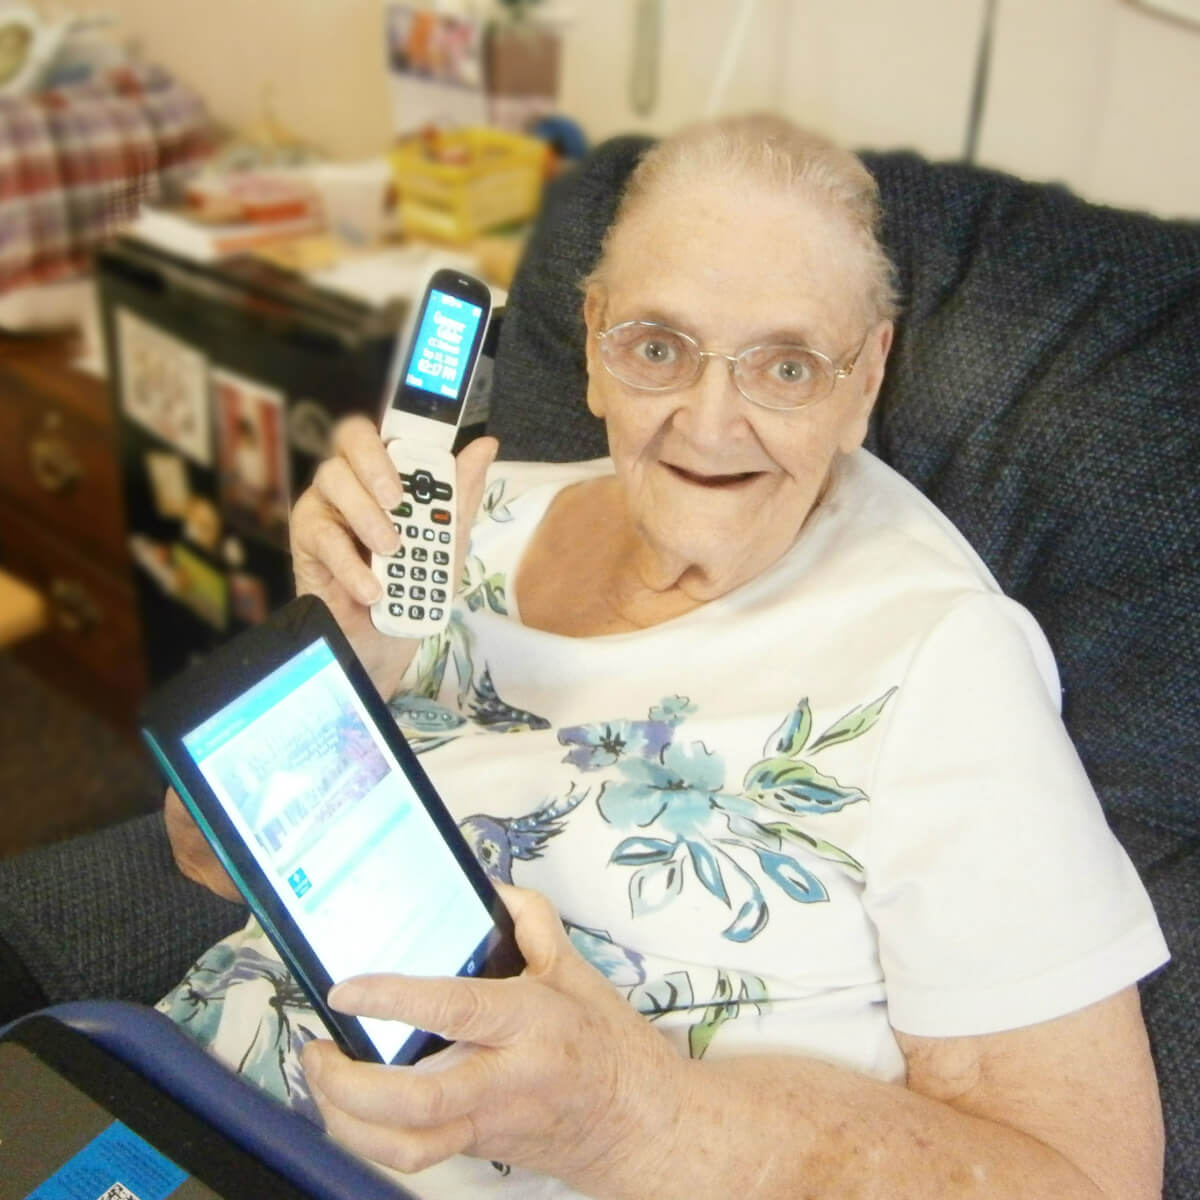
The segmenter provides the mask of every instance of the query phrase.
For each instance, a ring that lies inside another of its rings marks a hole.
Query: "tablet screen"
[[[478,973],[494,927],[491,916],[373,722],[325,639],[320,637],[182,737],[184,746],[255,858],[279,898],[334,981],[367,971],[436,976]],[[364,1019],[361,1023],[385,1062],[392,1061],[415,1030],[401,1022]]]

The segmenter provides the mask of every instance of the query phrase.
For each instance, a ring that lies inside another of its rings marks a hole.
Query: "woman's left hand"
[[[399,1067],[350,1061],[330,1042],[312,1042],[303,1051],[306,1074],[331,1136],[359,1154],[403,1171],[417,1171],[458,1153],[525,1166],[557,1177],[588,1193],[621,1194],[634,1182],[641,1191],[668,1165],[688,1062],[572,947],[550,903],[537,893],[502,887],[527,965],[522,975],[509,979],[423,978],[389,975],[363,976],[336,986],[329,995],[333,1008],[361,1016],[398,1019],[454,1040],[455,1044],[413,1066]]]

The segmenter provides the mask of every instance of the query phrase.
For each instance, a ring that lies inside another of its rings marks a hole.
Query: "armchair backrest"
[[[885,215],[883,239],[897,267],[905,309],[867,445],[929,495],[974,544],[1007,592],[1034,611],[1056,651],[1063,681],[1065,717],[1107,810],[1191,832],[1200,827],[1200,793],[1189,783],[1200,754],[1200,626],[1195,617],[1200,584],[1200,226],[1088,205],[1062,189],[959,164],[931,164],[910,153],[863,155],[880,184]],[[625,179],[650,140],[627,136],[605,143],[552,189],[510,293],[499,346],[489,429],[501,439],[501,457],[563,461],[606,454],[603,426],[586,411],[580,281],[593,264]]]

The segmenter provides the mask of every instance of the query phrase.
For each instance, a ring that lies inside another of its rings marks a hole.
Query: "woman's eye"
[[[639,354],[649,365],[667,365],[673,362],[677,356],[676,348],[668,341],[663,339],[648,339],[639,345],[638,350]]]
[[[776,362],[772,367],[770,372],[777,381],[783,384],[802,384],[810,382],[813,376],[812,365],[801,358],[788,358]]]

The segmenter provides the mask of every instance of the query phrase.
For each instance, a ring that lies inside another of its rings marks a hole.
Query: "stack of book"
[[[319,197],[308,184],[270,173],[238,172],[234,173],[202,175],[189,186],[185,205],[175,208],[144,206],[125,232],[129,236],[148,242],[179,256],[205,262],[321,231],[325,226]]]

